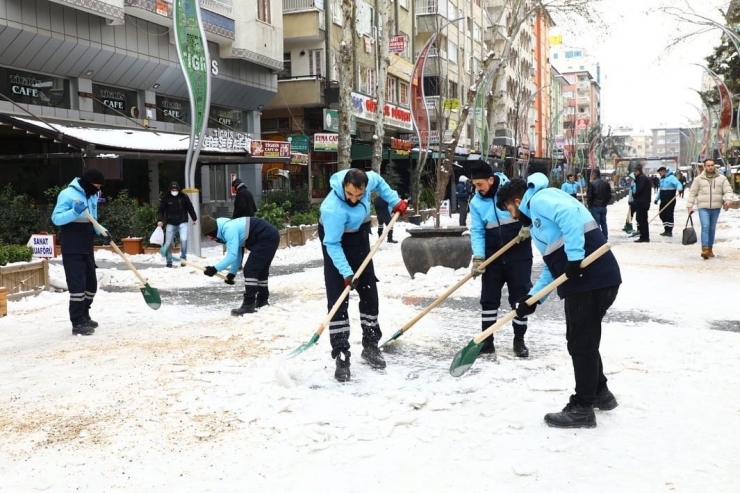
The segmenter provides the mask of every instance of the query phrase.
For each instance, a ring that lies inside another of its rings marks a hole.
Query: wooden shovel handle
[[[659,212],[647,223],[649,224],[655,219],[660,216],[660,215],[670,204],[676,200],[677,195],[676,195],[659,210]]]
[[[474,338],[473,342],[478,344],[513,319],[516,315],[516,311],[512,310],[492,325],[487,329]],[[568,280],[567,275],[563,274],[538,292],[526,300],[526,303],[531,306],[543,298],[562,284]],[[610,245],[606,243],[584,259],[581,263],[581,268],[585,268],[600,257],[610,249]]]
[[[143,285],[147,285],[147,280],[143,277],[131,262],[128,258],[111,239],[110,244],[116,253],[123,259],[126,264],[134,273]],[[84,212],[87,217],[93,225],[100,235],[110,237],[106,230],[94,219],[87,209],[85,209]]]
[[[180,262],[185,264],[186,266],[205,272],[206,268],[198,264],[182,259],[180,259]],[[225,280],[227,279],[226,275],[225,275],[220,272],[216,272],[215,276]]]

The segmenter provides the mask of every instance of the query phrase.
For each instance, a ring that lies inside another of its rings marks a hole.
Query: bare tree
[[[389,7],[388,0],[378,0],[378,16],[379,34],[376,38],[376,55],[379,59],[376,91],[378,104],[375,119],[375,129],[373,145],[372,166],[373,171],[380,173],[382,161],[383,142],[385,133],[385,106],[387,98],[386,91],[386,83],[388,68],[390,64],[389,47],[389,34],[393,26],[392,20],[388,14]]]
[[[339,52],[340,57],[339,76],[339,100],[340,108],[339,115],[338,160],[337,170],[347,169],[351,167],[351,124],[352,108],[351,93],[354,85],[353,74],[353,67],[355,51],[354,21],[355,11],[355,0],[342,0],[341,8],[342,16],[342,37]]]

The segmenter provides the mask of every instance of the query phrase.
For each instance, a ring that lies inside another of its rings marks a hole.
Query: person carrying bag
[[[682,245],[689,245],[697,243],[698,239],[694,228],[692,216],[690,214],[689,216],[682,234]]]

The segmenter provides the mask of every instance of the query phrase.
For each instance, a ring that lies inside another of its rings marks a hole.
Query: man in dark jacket
[[[173,181],[169,188],[169,193],[163,197],[160,203],[158,211],[158,221],[157,226],[162,227],[166,222],[166,230],[165,243],[159,251],[166,257],[166,266],[171,268],[173,260],[172,253],[172,247],[174,240],[175,233],[178,232],[180,239],[180,258],[181,262],[187,259],[188,223],[188,214],[195,226],[197,218],[193,205],[186,194],[181,193],[181,189],[178,182]]]
[[[238,178],[232,182],[231,186],[236,190],[236,194],[232,219],[243,217],[254,217],[257,209],[257,206],[253,197],[247,186]]]
[[[650,242],[647,216],[650,207],[651,195],[651,180],[642,171],[642,165],[638,164],[634,168],[633,173],[635,176],[635,189],[633,193],[633,203],[635,210],[636,218],[640,235],[636,242],[641,243],[646,242]]]
[[[567,428],[592,428],[596,426],[594,407],[606,412],[617,407],[617,400],[608,388],[599,349],[601,340],[603,317],[616,298],[621,280],[619,265],[612,252],[608,251],[583,270],[580,265],[584,258],[605,244],[604,238],[588,211],[580,204],[575,203],[562,191],[549,187],[546,175],[534,172],[526,181],[516,178],[498,190],[498,199],[507,209],[513,218],[517,219],[524,225],[531,224],[531,241],[542,254],[543,262],[540,277],[528,293],[519,300],[516,307],[517,316],[526,317],[535,312],[538,305],[544,303],[545,298],[530,306],[524,302],[564,273],[568,279],[557,288],[557,293],[564,301],[567,347],[572,360],[575,377],[575,393],[561,412],[546,414],[544,420],[548,426]]]
[[[384,226],[388,225],[392,218],[389,205],[383,198],[382,196],[378,195],[374,202],[378,224],[378,236],[383,235]],[[387,243],[399,243],[393,239],[393,230],[392,227],[387,236]]]
[[[54,224],[60,227],[62,260],[70,296],[69,311],[73,335],[92,335],[99,324],[90,318],[89,311],[97,290],[96,266],[94,258],[93,240],[96,234],[94,227],[88,219],[85,211],[89,212],[92,217],[97,220],[97,208],[99,191],[105,182],[104,175],[97,169],[88,169],[78,178],[73,179],[69,185],[59,194],[56,205],[51,217]],[[103,244],[110,244],[110,237],[103,235]]]
[[[606,218],[607,214],[607,207],[611,200],[612,192],[610,184],[601,177],[599,168],[592,171],[593,180],[588,184],[587,195],[588,208],[594,219],[600,227],[605,239],[608,240],[608,231]]]
[[[465,227],[466,226],[469,202],[471,191],[471,187],[470,183],[465,175],[461,175],[456,188],[456,194],[457,204],[459,211],[459,226]]]

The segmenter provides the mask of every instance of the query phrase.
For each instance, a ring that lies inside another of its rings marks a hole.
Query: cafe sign
[[[324,133],[315,133],[314,136],[314,152],[338,152],[338,134]]]
[[[378,110],[377,100],[368,96],[354,92],[351,92],[351,112],[358,118],[375,122],[375,116]],[[383,110],[385,117],[385,124],[403,130],[412,131],[413,127],[410,110],[388,103],[386,103]]]
[[[204,138],[203,143],[203,148],[212,149],[216,149],[224,152],[245,151],[251,151],[251,147],[252,139],[246,133],[219,129],[208,129],[207,134]]]
[[[291,158],[291,146],[290,142],[278,141],[274,141],[252,140],[251,145],[251,153],[252,157],[286,158]]]

